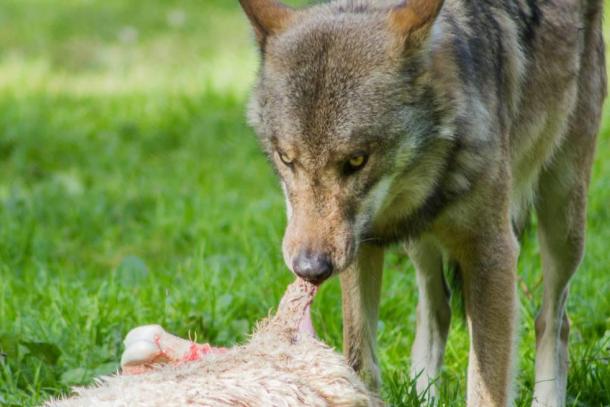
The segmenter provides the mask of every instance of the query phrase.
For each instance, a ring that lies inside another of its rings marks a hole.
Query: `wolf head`
[[[385,240],[386,235],[397,235],[396,226],[420,206],[429,194],[438,170],[433,162],[423,163],[429,155],[422,152],[436,151],[435,140],[442,139],[439,97],[428,75],[430,39],[435,20],[442,6],[443,0],[413,0],[396,6],[380,7],[357,1],[339,2],[315,6],[304,10],[295,10],[271,0],[239,0],[253,26],[262,56],[259,78],[249,105],[249,120],[280,179],[286,197],[288,222],[283,244],[285,262],[297,275],[314,282],[321,282],[333,273],[342,271],[352,263],[361,244]]]

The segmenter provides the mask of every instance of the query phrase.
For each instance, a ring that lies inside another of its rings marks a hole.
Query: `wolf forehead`
[[[321,6],[312,9],[302,15],[284,32],[270,39],[263,49],[260,77],[251,100],[249,118],[260,137],[266,140],[282,140],[286,142],[304,138],[313,146],[325,146],[331,137],[333,145],[370,141],[371,136],[383,134],[385,139],[394,131],[399,133],[401,110],[405,103],[403,95],[405,77],[401,71],[400,55],[396,51],[396,40],[389,31],[387,21],[388,10],[344,10]]]

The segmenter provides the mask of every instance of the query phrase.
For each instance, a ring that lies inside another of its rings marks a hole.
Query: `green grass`
[[[292,277],[283,264],[279,246],[285,221],[281,191],[244,120],[244,102],[255,75],[256,57],[246,22],[233,2],[218,0],[153,0],[134,2],[118,0],[2,0],[0,7],[0,349],[0,405],[33,405],[117,368],[123,337],[132,326],[157,322],[179,335],[196,334],[199,339],[228,346],[244,339],[256,321],[273,308]],[[610,112],[607,108],[591,185],[587,256],[572,285],[569,309],[572,322],[569,404],[577,406],[610,406],[610,254]],[[406,374],[415,321],[416,290],[412,268],[398,250],[387,256],[379,336],[380,357],[384,376],[384,396],[391,405],[420,405]],[[533,320],[541,299],[540,268],[534,230],[527,234],[520,261],[521,329],[517,405],[528,405],[532,396],[534,351]],[[468,340],[462,320],[453,322],[443,375],[442,405],[463,405]],[[325,285],[315,304],[314,318],[321,337],[334,346],[341,347],[340,295],[336,279]]]

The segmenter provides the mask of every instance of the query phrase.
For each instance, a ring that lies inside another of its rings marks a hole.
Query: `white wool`
[[[293,295],[295,286],[304,283],[296,282],[288,291],[276,316],[262,322],[248,344],[230,349],[226,353],[210,354],[197,361],[159,366],[147,373],[138,375],[118,375],[99,379],[96,386],[74,389],[76,395],[68,399],[50,401],[45,405],[59,407],[96,406],[221,406],[375,406],[383,404],[376,396],[370,393],[354,371],[347,365],[343,357],[326,345],[314,338],[299,331],[298,327],[304,310],[308,307],[306,295]]]

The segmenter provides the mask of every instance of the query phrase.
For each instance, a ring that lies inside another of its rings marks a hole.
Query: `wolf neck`
[[[468,134],[470,127],[467,118],[469,113],[460,111],[458,106],[463,106],[464,100],[468,98],[460,87],[458,68],[454,65],[450,37],[446,34],[445,23],[441,15],[434,26],[428,39],[417,54],[413,63],[420,66],[413,71],[419,71],[408,92],[420,95],[414,106],[425,119],[427,125],[414,125],[424,130],[419,136],[423,141],[417,151],[414,159],[396,179],[393,191],[389,196],[392,202],[385,204],[385,213],[380,213],[381,222],[377,221],[367,237],[383,245],[416,238],[430,229],[436,219],[452,205],[473,188],[479,176],[482,166],[476,153],[476,143],[472,143]]]

